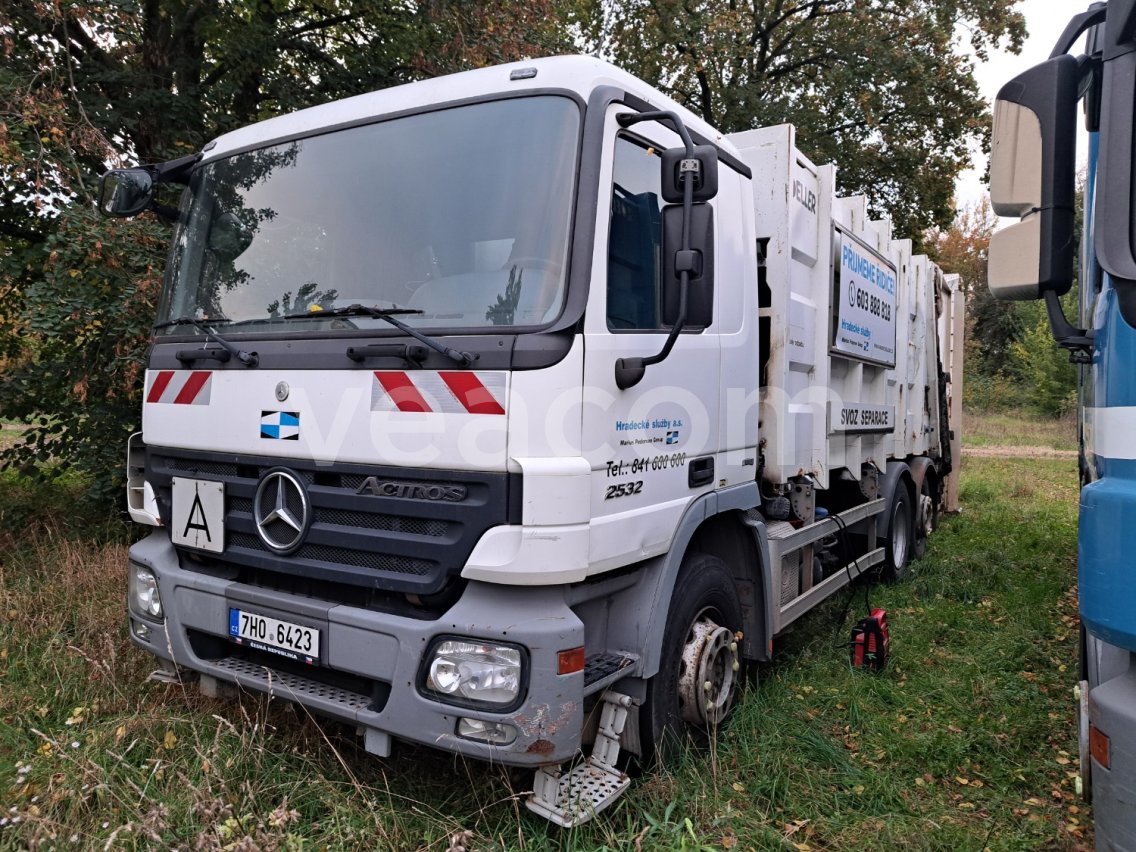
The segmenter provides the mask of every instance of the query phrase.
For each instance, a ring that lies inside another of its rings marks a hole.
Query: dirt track
[[[981,457],[1002,457],[1052,459],[1077,459],[1078,453],[1074,450],[1061,450],[1052,448],[1031,446],[985,446],[981,447],[962,447],[962,456]]]

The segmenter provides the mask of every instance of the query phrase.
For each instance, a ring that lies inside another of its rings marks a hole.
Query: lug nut
[[[708,700],[705,705],[705,708],[708,713],[713,711],[714,707],[714,703]]]
[[[736,654],[737,652],[737,642],[733,642],[729,644],[728,648],[731,653]]]
[[[736,659],[732,664],[732,671],[736,672],[740,670],[740,664]]]
[[[712,684],[709,680],[703,683],[703,691],[708,693],[712,690]]]

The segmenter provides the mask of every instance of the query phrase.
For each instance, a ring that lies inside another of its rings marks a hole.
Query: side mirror
[[[683,209],[681,204],[667,205],[662,210],[663,237],[662,242],[663,277],[662,282],[662,317],[664,325],[671,326],[678,320],[681,284],[679,275],[685,262],[689,275],[685,326],[703,328],[711,325],[713,318],[714,272],[714,232],[713,209],[708,203],[692,204],[690,230],[690,249],[686,256],[680,250],[682,242]]]
[[[992,138],[990,194],[995,214],[1018,217],[1020,222],[993,233],[988,252],[988,284],[995,298],[1019,300],[1039,298],[1049,292],[1063,296],[1072,286],[1074,249],[1075,161],[1076,110],[1081,63],[1064,54],[1032,68],[1004,86],[996,99]]]
[[[143,168],[115,169],[101,176],[97,203],[98,209],[105,215],[120,217],[131,217],[144,211],[153,201],[155,184],[154,177],[149,170]]]
[[[695,145],[693,149],[693,159],[698,162],[698,171],[694,185],[692,201],[697,202],[709,201],[716,196],[718,188],[718,164],[717,149],[711,145]],[[677,147],[661,151],[661,185],[664,201],[669,204],[680,204],[684,201],[683,186],[680,176],[683,163],[689,159],[683,147]]]

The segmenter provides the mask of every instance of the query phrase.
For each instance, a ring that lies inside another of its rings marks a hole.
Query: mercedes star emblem
[[[283,402],[288,398],[290,390],[289,383],[282,381],[275,386],[275,397],[279,402]]]
[[[276,553],[287,554],[299,547],[308,529],[311,513],[310,504],[302,481],[291,471],[284,469],[274,469],[265,474],[258,485],[254,500],[254,520],[258,536],[267,547]]]

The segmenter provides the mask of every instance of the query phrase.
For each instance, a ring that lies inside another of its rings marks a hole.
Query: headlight
[[[157,582],[155,575],[149,568],[131,563],[129,567],[129,597],[130,607],[138,614],[154,619],[161,620],[164,615]]]
[[[522,678],[522,657],[519,648],[458,640],[445,640],[435,645],[429,664],[426,687],[433,692],[456,699],[455,703],[472,702],[496,705],[510,705],[520,697]]]

